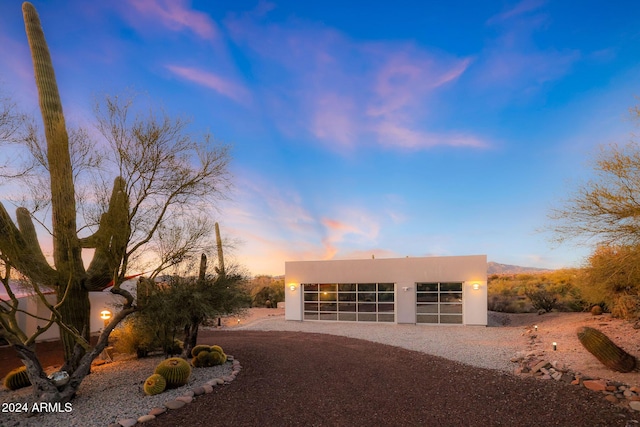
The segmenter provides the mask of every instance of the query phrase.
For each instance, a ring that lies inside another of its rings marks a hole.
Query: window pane
[[[417,323],[438,323],[438,316],[436,315],[418,315],[417,318]]]
[[[376,314],[374,313],[368,314],[370,313],[359,313],[358,316],[358,321],[364,321],[375,322],[376,320]]]
[[[461,314],[462,312],[462,305],[460,304],[441,304],[440,307],[440,313],[452,313]]]
[[[338,320],[343,321],[356,321],[356,313],[347,313],[339,312],[338,315]]]
[[[394,310],[394,304],[392,303],[379,303],[378,306],[378,312],[393,312]]]
[[[393,292],[394,290],[394,284],[392,283],[381,283],[379,284],[378,285],[378,291],[382,292],[384,291]]]
[[[354,303],[339,303],[338,306],[339,311],[342,312],[355,312],[356,310],[356,304]]]
[[[337,304],[335,303],[320,303],[320,311],[330,311],[334,312],[337,311]]]
[[[320,284],[319,286],[319,290],[322,292],[336,292],[337,290],[337,285],[335,284]]]
[[[378,322],[394,322],[394,314],[378,314]]]
[[[339,293],[338,294],[338,300],[341,301],[356,301],[356,293],[345,293],[341,292]]]
[[[337,299],[337,293],[333,292],[322,292],[318,295],[320,295],[320,300],[323,301],[336,301]]]
[[[376,304],[374,303],[359,303],[358,306],[358,311],[361,312],[375,312],[376,310]]]
[[[438,305],[436,304],[421,304],[417,305],[417,313],[438,313]]]
[[[305,292],[308,291],[317,291],[318,289],[318,285],[316,284],[305,284],[301,285],[304,287]]]
[[[372,284],[358,284],[358,291],[363,292],[375,292],[376,290],[376,284],[374,283]]]
[[[356,290],[356,285],[354,284],[339,284],[338,286],[338,290],[341,292],[355,292]]]
[[[440,288],[440,290],[444,292],[447,291],[456,291],[461,292],[462,290],[462,283],[441,283]]]
[[[460,315],[441,315],[440,318],[440,323],[445,324],[461,324],[462,322],[462,316]]]
[[[383,302],[393,302],[394,300],[394,293],[379,293],[378,296],[378,301]]]
[[[376,300],[376,293],[359,293],[358,296],[358,301],[365,302],[375,302]]]
[[[318,320],[318,313],[312,312],[305,312],[304,315],[304,320]]]
[[[416,290],[419,292],[423,292],[427,291],[432,292],[436,292],[438,289],[438,284],[436,283],[417,283],[416,286]]]
[[[443,302],[462,302],[462,293],[456,292],[450,292],[446,293],[441,293],[440,296],[440,301]]]
[[[321,320],[337,320],[337,313],[320,313],[319,318]]]
[[[438,294],[436,293],[429,294],[427,293],[418,293],[417,296],[417,302],[438,302]]]
[[[305,303],[304,306],[304,310],[307,311],[318,311],[318,304],[316,303]]]
[[[318,299],[318,295],[317,293],[305,292],[304,295],[304,301],[317,301]]]

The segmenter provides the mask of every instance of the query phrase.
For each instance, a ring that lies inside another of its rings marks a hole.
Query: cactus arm
[[[98,231],[87,240],[88,243],[93,243],[96,251],[87,271],[88,276],[84,287],[90,291],[103,290],[117,275],[130,236],[129,213],[129,203],[125,188],[125,180],[118,176],[115,180],[108,210],[102,217]]]
[[[20,230],[16,227],[2,204],[0,202],[0,250],[14,267],[35,282],[47,285],[51,284],[56,272],[47,262],[38,244],[34,226],[27,211],[20,208],[17,212],[18,222],[20,226]]]

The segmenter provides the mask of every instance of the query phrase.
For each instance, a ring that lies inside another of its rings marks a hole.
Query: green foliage
[[[119,325],[112,333],[113,345],[115,350],[120,353],[131,354],[135,354],[139,357],[145,357],[150,353],[158,350],[162,350],[164,354],[170,356],[182,353],[182,342],[174,338],[170,334],[166,334],[164,329],[156,327],[145,322],[141,316],[134,314]]]
[[[577,285],[578,277],[578,269],[564,269],[550,272],[538,273],[526,273],[511,275],[493,275],[488,278],[488,309],[494,311],[517,313],[529,312],[542,309],[546,311],[553,309],[565,311],[580,311],[586,308]]]
[[[3,383],[5,388],[12,390],[16,390],[22,388],[27,387],[31,385],[25,366],[22,366],[9,372],[6,376]]]
[[[591,304],[603,305],[609,309],[614,316],[630,320],[637,319],[640,314],[637,305],[637,301],[640,296],[640,247],[632,246],[599,246],[587,260],[587,265],[580,276],[579,286],[584,299]]]
[[[604,334],[600,331],[596,329],[588,327],[581,327],[577,333],[579,339],[582,345],[602,363],[609,368],[615,371],[624,373],[633,371],[636,366],[637,361],[634,357],[626,352],[615,344]]]
[[[250,302],[250,298],[242,286],[245,280],[241,274],[234,274],[228,267],[225,276],[208,277],[201,281],[194,277],[186,278],[175,276],[167,277],[165,282],[152,285],[152,290],[145,293],[143,309],[134,314],[134,330],[145,336],[151,336],[160,343],[166,355],[175,354],[173,344],[175,337],[184,332],[185,326],[200,323],[207,319],[234,313],[247,306]]]
[[[166,381],[166,388],[172,388],[179,387],[187,383],[191,372],[191,367],[188,362],[183,359],[178,357],[170,358],[163,361],[156,367],[155,374],[161,375]]]
[[[252,307],[262,307],[273,308],[277,307],[277,303],[284,301],[284,279],[275,279],[269,276],[257,276],[249,282],[252,298]]]
[[[143,387],[145,394],[150,395],[155,395],[161,393],[166,389],[167,383],[165,379],[162,375],[158,374],[154,374],[149,377],[146,380]]]

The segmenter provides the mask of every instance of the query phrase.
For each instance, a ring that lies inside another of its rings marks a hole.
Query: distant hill
[[[487,262],[487,275],[496,274],[509,274],[532,273],[536,273],[554,271],[549,269],[530,267],[526,267],[513,265],[502,264],[494,262]]]

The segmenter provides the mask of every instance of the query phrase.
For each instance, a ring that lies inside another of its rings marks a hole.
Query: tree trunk
[[[78,282],[72,282],[67,286],[71,286],[65,299],[59,309],[61,315],[64,323],[74,329],[88,342],[90,338],[90,303],[88,291]],[[76,338],[73,334],[61,329],[60,335],[63,345],[65,361],[63,369],[72,374],[77,368],[81,358],[85,355],[85,351],[80,347],[76,349]],[[58,301],[64,297],[64,291],[60,285],[57,294]]]

